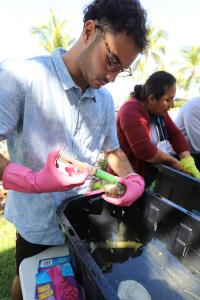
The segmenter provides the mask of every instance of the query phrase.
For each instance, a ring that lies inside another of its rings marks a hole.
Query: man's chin
[[[107,84],[107,82],[102,80],[97,80],[99,79],[93,81],[91,86],[96,89],[98,89],[103,86]]]

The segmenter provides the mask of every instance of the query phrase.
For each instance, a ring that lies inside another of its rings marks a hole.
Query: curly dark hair
[[[143,101],[147,99],[150,94],[153,94],[157,101],[162,96],[165,94],[166,90],[172,86],[176,83],[176,78],[171,74],[167,72],[163,71],[159,71],[154,73],[147,79],[147,80],[144,85],[135,85],[134,90],[135,91],[131,92],[131,96],[135,97],[138,100]]]
[[[103,29],[114,33],[125,32],[135,43],[139,51],[143,52],[146,47],[148,43],[147,37],[148,31],[146,24],[147,13],[141,6],[140,2],[137,0],[94,0],[92,3],[85,7],[84,12],[84,17],[83,19],[84,23],[89,20],[93,20],[98,21],[98,25],[100,25]]]

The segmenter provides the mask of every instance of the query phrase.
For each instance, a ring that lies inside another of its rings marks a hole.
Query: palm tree
[[[143,54],[140,54],[134,64],[132,70],[133,68],[134,77],[140,79],[146,74],[145,78],[146,77],[147,77],[152,73],[159,70],[165,70],[164,57],[166,50],[165,42],[168,37],[167,33],[165,30],[159,29],[161,28],[151,26],[148,35],[149,44]]]
[[[198,46],[186,46],[188,47],[183,47],[180,51],[182,59],[180,63],[182,65],[181,66],[176,73],[177,83],[178,81],[179,86],[185,90],[186,94],[186,98],[188,98],[188,93],[190,88],[193,87],[195,88],[198,87],[200,92],[199,83],[200,85],[200,47]]]
[[[73,41],[74,40],[70,35],[67,30],[67,21],[63,20],[63,21],[58,20],[52,10],[50,10],[50,19],[47,24],[40,25],[36,27],[32,27],[31,32],[33,34],[35,34],[39,36],[40,42],[39,40],[39,45],[43,47],[47,52],[53,52],[56,48],[61,47],[67,49]]]

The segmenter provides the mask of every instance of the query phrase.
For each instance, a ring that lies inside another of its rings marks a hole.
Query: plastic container
[[[153,192],[168,199],[194,213],[200,215],[200,180],[193,177],[187,174],[174,169],[163,164],[159,164],[151,166],[151,184],[153,181]]]
[[[200,153],[196,152],[194,152],[190,155],[192,155],[195,161],[195,163],[198,169],[200,170]]]
[[[100,194],[87,197],[83,196],[74,197],[63,202],[57,213],[60,225],[67,239],[72,265],[77,279],[84,287],[86,298],[90,300],[103,299],[118,299],[117,292],[120,284],[129,280],[137,281],[147,291],[153,300],[169,300],[198,299],[200,295],[200,241],[199,237],[200,229],[200,217],[164,198],[161,198],[150,192],[146,191],[141,199],[128,208],[117,207],[103,201]]]

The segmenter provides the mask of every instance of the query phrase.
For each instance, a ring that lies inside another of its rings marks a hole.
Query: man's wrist
[[[185,151],[179,154],[179,158],[181,159],[191,156],[190,152],[189,151]]]
[[[131,176],[137,176],[138,174],[134,172],[130,173],[129,174],[125,176],[125,179]]]

